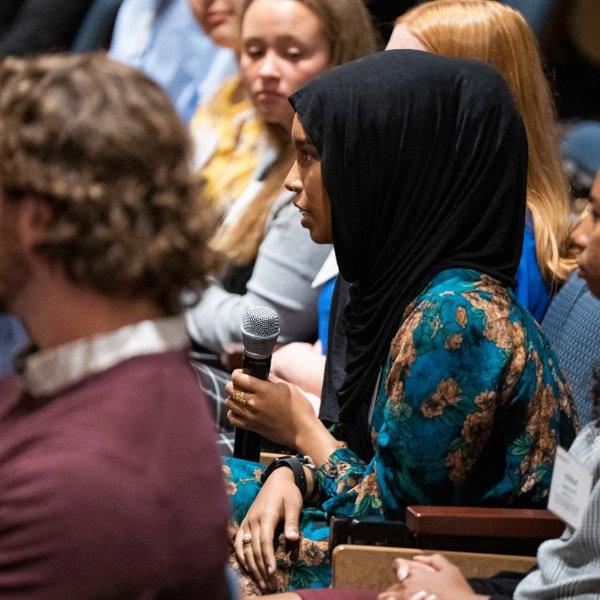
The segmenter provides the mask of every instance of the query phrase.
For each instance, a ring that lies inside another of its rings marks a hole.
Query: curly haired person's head
[[[49,215],[42,238],[34,250],[49,263],[60,266],[70,282],[103,294],[125,299],[149,298],[165,314],[179,313],[181,295],[184,290],[200,291],[215,260],[207,245],[215,221],[204,205],[189,164],[191,149],[187,133],[165,93],[145,75],[98,54],[86,55],[58,55],[27,59],[6,59],[0,66],[0,194],[9,204],[31,197],[47,206]]]

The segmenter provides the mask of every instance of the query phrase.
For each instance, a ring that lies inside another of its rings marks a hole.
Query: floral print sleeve
[[[322,505],[303,509],[300,522],[302,534],[298,547],[288,548],[280,536],[277,554],[279,591],[329,586],[331,574],[327,546],[329,516],[333,514],[363,517],[403,519],[406,504],[530,506],[545,506],[556,446],[569,447],[575,436],[576,416],[565,384],[553,354],[532,316],[518,304],[513,293],[491,278],[469,269],[449,269],[438,274],[406,311],[382,371],[371,417],[374,457],[367,465],[348,448],[337,449],[317,471]],[[233,512],[231,531],[232,536],[260,490],[261,465],[229,458],[224,466]],[[259,594],[254,583],[246,595]]]
[[[349,449],[336,450],[316,474],[326,500],[322,506],[328,513],[367,517],[403,518],[407,504],[495,505],[543,505],[547,495],[557,443],[568,447],[575,435],[575,416],[566,387],[551,352],[533,319],[518,305],[509,291],[492,279],[478,274],[475,279],[463,276],[468,270],[452,270],[442,273],[407,310],[382,373],[371,422],[375,454],[369,465],[363,462]]]

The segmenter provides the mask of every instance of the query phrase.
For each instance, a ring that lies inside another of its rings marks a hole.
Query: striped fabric
[[[555,600],[559,599],[584,600],[600,600],[600,429],[597,424],[591,423],[580,433],[569,451],[590,469],[594,476],[594,484],[588,506],[581,527],[575,530],[568,525],[560,538],[547,541],[540,546],[537,557],[539,569],[528,575],[517,588],[514,595],[514,600]]]
[[[600,300],[594,297],[588,289],[585,281],[574,273],[554,298],[542,323],[542,329],[558,357],[561,368],[571,387],[574,402],[583,425],[591,420],[591,391],[593,383],[593,370],[600,366]]]
[[[206,397],[213,417],[217,434],[217,441],[220,451],[223,456],[232,456],[234,445],[234,433],[233,428],[229,423],[227,419],[227,408],[225,402],[227,395],[225,391],[225,385],[230,381],[230,374],[226,372],[206,365],[191,359],[191,363],[198,378],[198,382]]]

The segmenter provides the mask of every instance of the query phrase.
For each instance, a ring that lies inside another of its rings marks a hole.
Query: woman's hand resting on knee
[[[299,538],[299,519],[303,504],[301,493],[294,481],[293,473],[290,468],[282,467],[273,471],[265,482],[241,524],[234,541],[234,548],[237,559],[242,568],[254,576],[262,590],[273,589],[274,583],[273,576],[276,570],[275,551],[275,531],[280,522],[284,521],[284,533],[287,540],[296,542]]]

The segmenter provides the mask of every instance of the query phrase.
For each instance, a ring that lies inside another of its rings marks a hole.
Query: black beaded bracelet
[[[294,481],[300,491],[303,499],[305,498],[307,491],[307,482],[303,463],[298,456],[285,456],[277,458],[271,462],[261,476],[261,483],[264,483],[273,472],[277,469],[284,466],[289,468],[293,471]]]

